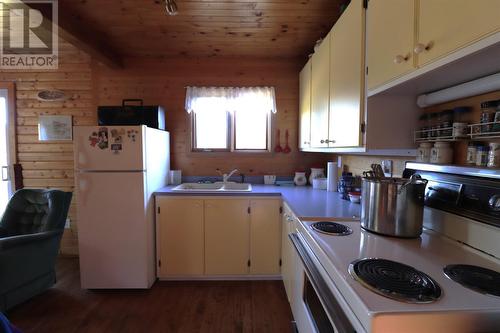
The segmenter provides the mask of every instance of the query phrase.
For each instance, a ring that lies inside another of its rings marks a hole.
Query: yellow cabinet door
[[[204,271],[204,231],[203,200],[178,198],[157,197],[157,209],[158,252],[160,263],[158,276],[163,277],[183,275],[203,275]]]
[[[365,11],[362,0],[353,0],[332,29],[330,44],[330,97],[329,120],[329,147],[353,147],[360,146],[362,135],[360,129],[364,105],[364,85],[365,77],[364,54],[364,33]]]
[[[300,73],[299,78],[300,83],[299,86],[299,124],[300,128],[299,137],[299,148],[309,148],[311,140],[311,69],[312,61],[310,58]]]
[[[205,200],[205,275],[229,275],[248,274],[250,217],[249,210],[249,200],[243,199],[219,199],[215,199]]]
[[[250,274],[257,275],[276,275],[280,274],[281,240],[281,200],[277,199],[252,199],[250,203],[251,210],[250,221]]]
[[[315,148],[320,147],[328,147],[328,118],[329,106],[330,58],[330,34],[325,37],[325,38],[312,57],[311,84],[311,147]]]
[[[287,297],[291,305],[293,302],[292,277],[294,270],[294,261],[293,253],[294,249],[292,244],[289,238],[289,234],[294,231],[292,229],[294,218],[293,214],[289,208],[284,203],[284,210],[282,220],[282,265],[281,269],[282,273],[282,277]]]
[[[372,0],[368,2],[367,19],[367,56],[368,74],[367,79],[368,91],[405,74],[415,69],[413,55],[415,23],[415,4],[414,0]]]
[[[414,51],[418,52],[418,60],[419,66],[433,61],[471,43],[475,42],[488,35],[500,31],[500,0],[495,0],[419,0],[419,7],[418,42],[422,46]]]

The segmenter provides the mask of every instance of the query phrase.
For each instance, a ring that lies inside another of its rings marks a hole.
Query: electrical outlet
[[[381,164],[385,177],[392,177],[393,165],[393,161],[391,160],[383,160],[382,159]]]
[[[65,225],[65,229],[70,229],[71,227],[71,222],[69,216],[66,220]]]

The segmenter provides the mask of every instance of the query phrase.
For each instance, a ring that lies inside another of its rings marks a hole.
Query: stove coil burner
[[[313,229],[318,232],[331,235],[342,236],[350,235],[352,233],[352,229],[342,224],[337,223],[333,222],[316,222],[311,225],[312,229]]]
[[[486,268],[472,265],[447,265],[443,270],[447,277],[465,287],[483,294],[489,295],[500,296],[500,273]]]
[[[441,295],[441,289],[435,280],[424,273],[410,266],[389,260],[374,258],[367,258],[353,261],[349,266],[348,270],[351,276],[365,287],[381,295],[392,299],[409,303],[430,303],[439,299]]]

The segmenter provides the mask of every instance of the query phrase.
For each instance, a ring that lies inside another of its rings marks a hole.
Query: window
[[[216,87],[188,87],[186,95],[186,111],[192,115],[192,151],[270,151],[271,143],[270,135],[271,131],[271,115],[276,112],[274,88],[267,87],[234,88]]]

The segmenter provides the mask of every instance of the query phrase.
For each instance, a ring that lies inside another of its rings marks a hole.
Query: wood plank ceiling
[[[311,53],[316,40],[326,35],[338,18],[341,5],[347,0],[195,0],[191,1],[177,0],[178,12],[176,16],[167,16],[164,0],[59,0],[59,13],[77,24],[89,27],[103,36],[117,53],[124,57],[220,56],[237,57],[245,56],[254,57],[274,57],[287,58],[304,57]]]

